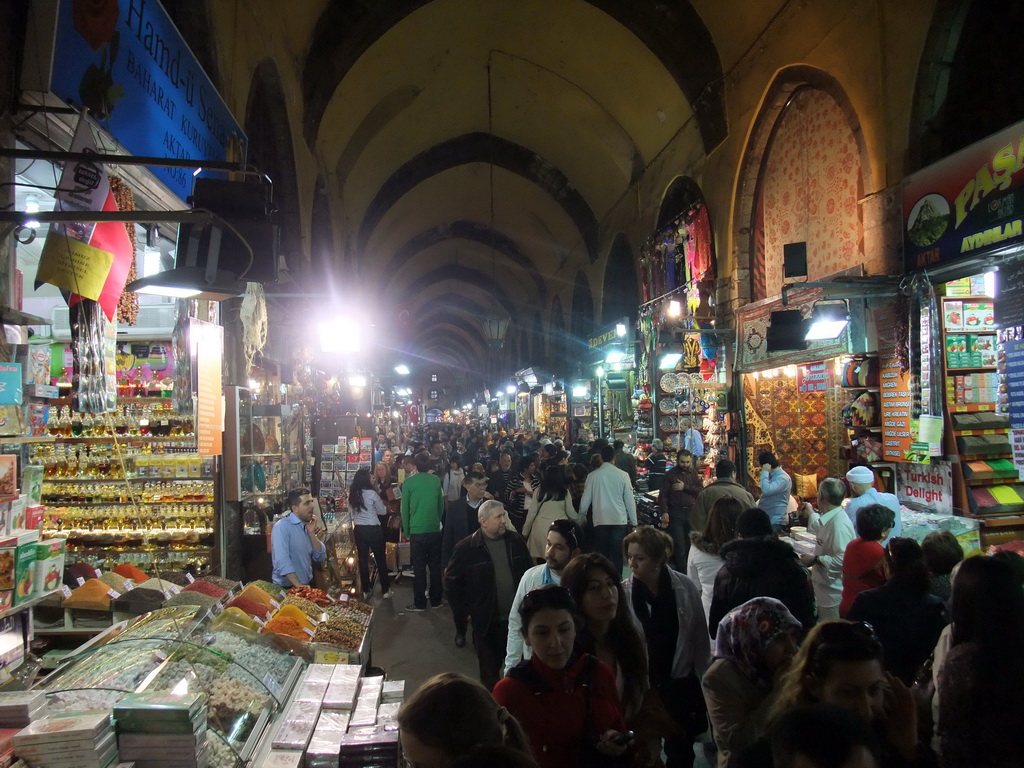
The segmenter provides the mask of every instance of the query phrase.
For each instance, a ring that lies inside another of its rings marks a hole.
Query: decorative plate
[[[677,404],[673,398],[669,397],[667,398],[663,398],[659,400],[658,408],[660,413],[665,414],[670,414],[674,415],[676,412]]]
[[[660,386],[662,391],[671,393],[674,392],[678,385],[678,377],[676,373],[668,372],[661,376],[660,381]]]
[[[678,449],[679,445],[678,446],[680,435],[676,433],[673,433],[666,436],[663,440],[664,447],[667,449]]]
[[[658,423],[661,430],[666,431],[673,431],[677,429],[677,418],[673,415],[662,416]]]

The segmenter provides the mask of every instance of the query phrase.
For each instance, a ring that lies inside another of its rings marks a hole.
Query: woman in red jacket
[[[532,657],[521,662],[493,689],[493,697],[517,719],[528,736],[533,755],[542,768],[565,768],[569,766],[611,766],[628,764],[627,748],[632,734],[624,732],[623,716],[610,667],[589,654],[576,655],[573,651],[576,633],[575,602],[567,589],[548,584],[526,594],[520,607],[524,640],[532,650]]]

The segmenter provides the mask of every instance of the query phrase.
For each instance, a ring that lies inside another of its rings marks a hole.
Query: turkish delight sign
[[[900,503],[910,508],[921,511],[945,514],[952,514],[953,509],[952,496],[952,472],[950,462],[937,462],[933,464],[924,464],[904,463],[896,465],[897,487],[897,495]]]

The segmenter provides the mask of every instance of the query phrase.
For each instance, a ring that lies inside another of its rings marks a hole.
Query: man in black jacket
[[[478,513],[480,529],[457,544],[445,572],[445,585],[454,616],[471,616],[473,628],[473,642],[478,658],[481,683],[490,691],[501,677],[508,635],[508,618],[518,585],[525,571],[533,565],[526,543],[518,533],[507,529],[505,509],[501,503],[491,500],[481,504]]]
[[[766,512],[758,508],[751,508],[742,513],[737,520],[736,529],[739,538],[724,545],[720,554],[725,562],[716,577],[708,624],[711,637],[715,638],[719,622],[728,612],[755,597],[771,597],[782,601],[805,629],[810,629],[816,622],[816,610],[813,592],[808,572],[800,565],[796,553],[788,543],[779,540],[773,534],[771,521]]]

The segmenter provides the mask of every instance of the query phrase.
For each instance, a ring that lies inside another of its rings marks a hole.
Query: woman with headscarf
[[[797,650],[803,627],[781,601],[769,597],[756,597],[734,609],[724,617],[719,625],[712,664],[702,679],[702,685],[715,740],[718,747],[718,767],[729,766],[730,756],[741,752],[764,735],[769,711],[774,700],[781,674],[787,669]]]

